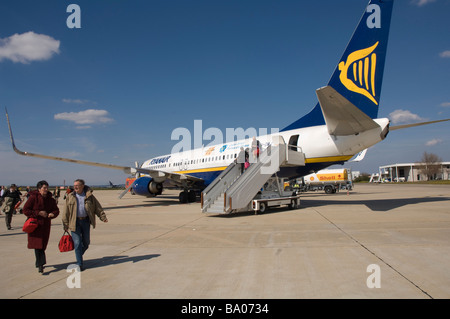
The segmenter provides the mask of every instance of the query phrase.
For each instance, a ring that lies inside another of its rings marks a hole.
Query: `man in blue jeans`
[[[74,248],[77,264],[80,268],[80,270],[84,270],[83,259],[83,255],[88,248],[90,243],[90,224],[95,228],[96,222],[95,216],[97,215],[101,221],[108,222],[106,215],[97,199],[94,197],[93,192],[85,183],[81,178],[74,181],[74,191],[67,196],[62,216],[62,220],[65,231],[71,230],[71,234],[74,242]]]

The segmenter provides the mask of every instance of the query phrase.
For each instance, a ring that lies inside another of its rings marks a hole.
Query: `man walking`
[[[96,222],[95,215],[97,215],[102,222],[108,222],[106,215],[97,199],[94,197],[93,192],[85,183],[81,178],[74,181],[74,191],[69,194],[66,198],[65,205],[62,216],[62,220],[65,231],[71,230],[71,234],[74,242],[74,249],[78,266],[83,270],[83,255],[88,248],[90,243],[90,224],[95,228]]]
[[[18,190],[15,184],[11,184],[10,189],[4,191],[3,195],[1,196],[4,201],[3,208],[3,212],[4,212],[6,216],[5,217],[6,226],[8,230],[12,230],[11,224],[12,220],[12,216],[14,212],[15,215],[15,207],[21,200],[22,193]]]

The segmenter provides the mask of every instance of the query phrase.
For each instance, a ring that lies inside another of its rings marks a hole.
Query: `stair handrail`
[[[201,208],[203,212],[206,211],[217,197],[226,190],[239,175],[240,173],[240,165],[236,165],[239,163],[232,162],[217,178],[202,191],[201,196]]]
[[[241,195],[247,192],[249,185],[254,179],[257,174],[266,175],[268,179],[281,168],[280,167],[286,159],[286,145],[283,138],[281,136],[273,137],[273,143],[269,146],[261,153],[258,161],[250,166],[233,185],[233,186],[228,189],[225,200],[225,209],[228,213],[233,209],[238,209],[242,208],[249,203],[255,194],[246,196],[250,199],[242,207],[242,204],[236,207],[236,203],[234,200],[232,207],[230,207],[229,199],[234,197],[235,193]],[[256,185],[258,189],[264,185],[264,183],[261,185]],[[276,159],[279,162],[272,162]]]

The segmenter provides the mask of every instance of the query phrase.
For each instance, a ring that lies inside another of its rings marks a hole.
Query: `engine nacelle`
[[[143,196],[154,196],[159,195],[162,193],[163,187],[161,183],[158,183],[154,181],[151,177],[140,177],[133,182],[133,184],[132,188],[135,194]]]

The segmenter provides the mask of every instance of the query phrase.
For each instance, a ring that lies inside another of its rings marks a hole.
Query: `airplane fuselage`
[[[359,152],[383,140],[387,136],[389,120],[385,118],[375,120],[380,127],[356,135],[340,136],[329,135],[327,125],[322,125],[291,130],[256,137],[263,150],[271,143],[273,136],[280,135],[288,145],[297,147],[297,151],[305,153],[305,166],[281,167],[278,176],[294,179],[335,164],[341,164],[350,159]],[[204,146],[204,147],[156,157],[145,161],[141,167],[147,169],[151,169],[182,174],[186,174],[200,178],[204,181],[204,187],[210,183],[231,163],[236,159],[241,147],[251,152],[252,144],[252,136],[245,139],[221,144]],[[161,178],[153,177],[153,181],[161,183],[167,178],[162,175]]]

